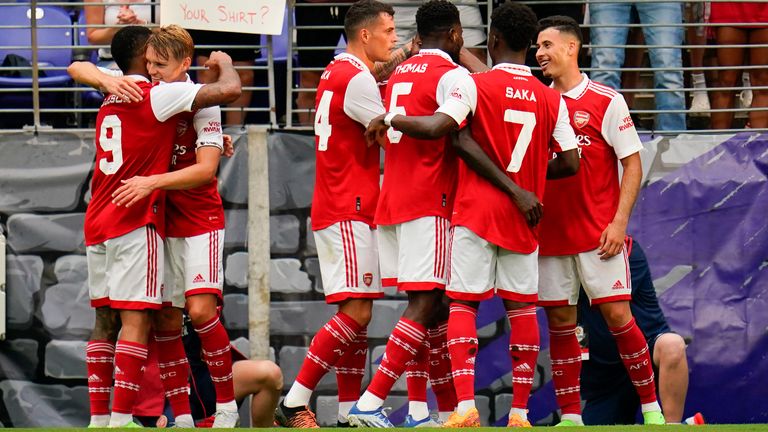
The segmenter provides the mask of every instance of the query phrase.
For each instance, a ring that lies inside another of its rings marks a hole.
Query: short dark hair
[[[347,37],[352,37],[359,30],[375,21],[381,13],[385,13],[394,16],[395,11],[391,5],[375,0],[359,0],[353,4],[345,15],[344,24],[344,29]]]
[[[538,31],[540,32],[550,28],[554,28],[563,33],[568,33],[575,37],[579,43],[579,47],[581,47],[583,43],[582,33],[578,23],[572,17],[560,15],[556,15],[540,19]]]
[[[114,36],[111,43],[111,50],[113,58],[120,70],[124,72],[129,70],[134,59],[139,56],[143,55],[146,49],[147,41],[152,33],[149,28],[141,26],[128,26],[120,29]]]
[[[496,8],[491,15],[491,27],[500,33],[509,48],[515,51],[521,51],[529,49],[537,34],[538,25],[536,15],[529,6],[516,2],[508,1]]]
[[[424,37],[450,30],[456,24],[460,24],[460,17],[458,9],[454,4],[447,0],[430,0],[419,7],[416,14],[416,19],[417,31],[420,36]]]

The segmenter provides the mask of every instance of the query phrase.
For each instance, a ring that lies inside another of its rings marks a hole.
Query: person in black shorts
[[[667,424],[681,423],[688,385],[688,368],[685,350],[686,346],[682,337],[671,330],[660,307],[644,250],[630,237],[626,238],[626,245],[629,255],[632,288],[631,311],[638,325],[646,337],[653,364],[661,404]],[[580,293],[578,308],[580,326],[585,330],[590,359],[583,362],[581,377],[581,396],[586,402],[582,416],[585,425],[635,424],[640,404],[638,396],[621,360],[614,340],[599,310],[591,308],[583,288]],[[703,418],[699,412],[687,419],[686,423],[703,424]]]
[[[246,108],[250,106],[252,92],[244,89],[254,85],[254,70],[249,68],[254,66],[256,58],[260,56],[259,46],[261,42],[260,34],[252,34],[196,30],[188,30],[195,42],[196,47],[195,51],[196,65],[204,65],[212,50],[220,48],[196,48],[202,46],[213,46],[218,47],[236,45],[243,47],[237,48],[222,48],[220,49],[230,55],[239,75],[243,88],[240,98],[227,106],[231,108]],[[224,123],[230,125],[241,125],[245,123],[246,111],[240,110],[238,111],[225,111]],[[208,69],[197,70],[197,81],[201,83],[214,82],[216,78]]]

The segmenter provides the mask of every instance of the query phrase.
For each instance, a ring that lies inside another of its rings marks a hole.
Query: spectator
[[[116,32],[124,25],[144,25],[154,22],[155,15],[151,0],[85,0],[86,5],[84,9],[87,26],[114,25],[116,27],[88,27],[86,31],[89,45],[109,45]],[[110,48],[99,48],[98,53],[99,60],[98,66],[113,69],[118,69],[112,58],[112,54]],[[90,2],[94,4],[89,6]],[[102,3],[110,3],[105,5]],[[130,5],[124,3],[131,3]]]
[[[253,68],[255,60],[259,53],[260,34],[248,34],[212,31],[190,30],[189,32],[198,46],[210,45],[216,48],[195,48],[196,64],[201,66],[205,64],[211,51],[215,49],[219,49],[218,46],[231,45],[243,46],[236,48],[224,48],[223,50],[231,56],[235,65],[243,87],[254,86],[254,72]],[[232,108],[240,108],[240,111],[225,111],[225,125],[244,125],[247,113],[243,110],[251,105],[252,91],[244,89],[239,98],[227,107]],[[204,68],[197,71],[197,80],[201,83],[208,83],[215,82],[216,78],[212,71]]]
[[[768,85],[768,67],[765,60],[768,56],[768,21],[768,10],[764,3],[734,2],[712,2],[710,22],[714,24],[725,23],[745,23],[744,27],[720,26],[715,29],[717,45],[736,45],[745,44],[758,45],[749,49],[740,47],[723,47],[717,49],[718,65],[729,69],[720,70],[714,87],[734,87],[743,70],[739,68],[746,63],[745,54],[749,56],[749,64],[763,67],[749,70],[752,84],[758,87]],[[712,92],[711,104],[713,109],[734,108],[734,91],[730,90]],[[730,129],[733,125],[734,112],[713,112],[711,118],[712,129]],[[768,110],[749,111],[749,126],[756,128],[768,128]],[[753,90],[751,108],[768,107],[768,90]]]
[[[642,24],[670,24],[662,27],[643,27],[644,38],[650,46],[649,50],[651,67],[661,69],[654,72],[654,87],[659,90],[683,89],[682,56],[680,48],[661,48],[660,46],[679,46],[683,40],[681,4],[674,2],[659,3],[638,1],[633,3],[589,3],[589,11],[592,24],[599,25],[591,29],[592,51],[592,68],[591,79],[615,89],[621,89],[620,66],[624,63],[625,50],[614,46],[626,44],[631,14],[631,7],[635,6]],[[662,91],[655,93],[656,108],[660,110],[679,110],[682,112],[657,114],[655,128],[661,130],[686,130],[686,125],[684,96],[682,91]]]
[[[706,78],[703,70],[705,49],[704,47],[707,41],[706,27],[702,26],[693,26],[686,29],[686,41],[688,45],[694,45],[698,47],[690,47],[690,61],[691,67],[697,68],[691,72],[691,84],[693,88],[693,96],[689,111],[692,113],[703,113],[708,115],[710,108],[710,102],[706,87]],[[686,4],[686,21],[689,23],[702,23],[706,22],[706,17],[710,4],[702,2],[691,2]]]
[[[630,305],[633,316],[646,337],[654,368],[658,372],[655,376],[667,424],[681,423],[688,385],[688,367],[685,352],[685,342],[681,336],[671,331],[658,301],[645,254],[641,248],[631,237],[627,237],[626,244],[629,254],[632,291]],[[589,349],[589,361],[584,362],[581,381],[582,396],[587,401],[582,413],[585,425],[634,424],[640,401],[620,358],[614,341],[600,312],[590,306],[589,300],[582,288],[578,302],[580,322],[587,334],[587,345]],[[699,413],[685,420],[690,424],[703,424],[703,417]]]

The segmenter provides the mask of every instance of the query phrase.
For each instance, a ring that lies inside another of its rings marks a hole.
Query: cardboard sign
[[[161,25],[176,24],[188,29],[211,30],[238,33],[267,34],[276,35],[281,33],[286,2],[282,0],[161,0]]]

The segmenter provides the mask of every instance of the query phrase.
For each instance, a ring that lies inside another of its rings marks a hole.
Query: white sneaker
[[[739,97],[739,101],[742,108],[750,108],[752,104],[753,94],[751,89],[745,89],[740,92]]]
[[[689,111],[691,113],[699,113],[700,115],[709,116],[710,114],[709,112],[711,108],[707,93],[705,92],[694,92],[694,94]]]
[[[219,410],[214,415],[214,420],[212,428],[233,428],[238,427],[240,423],[240,419],[239,412],[235,411],[231,411]]]

